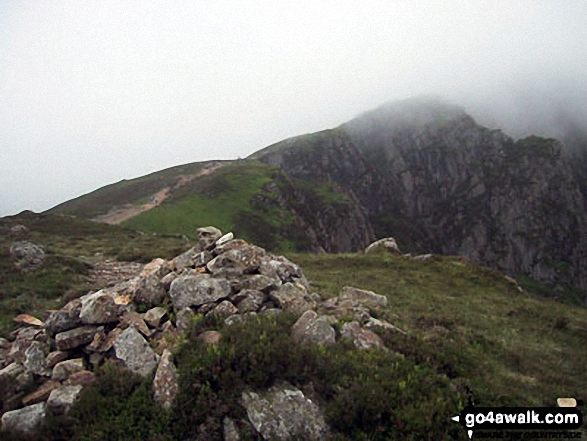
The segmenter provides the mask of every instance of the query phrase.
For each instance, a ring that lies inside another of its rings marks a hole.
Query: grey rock
[[[177,370],[172,360],[172,353],[167,349],[165,349],[159,361],[153,382],[153,392],[155,401],[165,409],[169,409],[176,397],[179,391]]]
[[[131,325],[119,335],[114,344],[115,352],[118,359],[122,360],[125,366],[131,371],[145,377],[149,377],[157,366],[159,359],[159,355],[155,354],[143,336]]]
[[[47,366],[46,359],[48,349],[46,345],[37,341],[33,341],[29,347],[25,350],[25,359],[23,365],[27,371],[40,376],[49,376],[50,372]]]
[[[31,434],[42,424],[46,416],[47,404],[43,402],[25,407],[24,408],[7,412],[3,415],[1,420],[2,424],[2,431],[11,431],[16,433]]]
[[[407,336],[407,332],[385,321],[381,320],[371,317],[369,317],[368,321],[364,324],[364,328],[369,330],[373,330],[378,329],[387,331],[396,332],[400,333]]]
[[[315,344],[325,346],[330,345],[335,343],[335,338],[336,334],[334,330],[327,320],[320,320],[315,312],[311,310],[308,310],[301,315],[292,328],[292,336],[295,341]]]
[[[414,260],[423,263],[425,263],[433,260],[434,257],[433,254],[424,254],[420,255],[417,255],[411,258]]]
[[[80,312],[80,318],[84,324],[104,324],[117,322],[121,313],[121,308],[115,302],[115,298],[113,294],[104,290],[97,291],[99,292],[86,295],[80,298],[82,304]]]
[[[323,413],[319,407],[305,396],[300,390],[287,383],[282,383],[262,392],[244,391],[241,396],[241,404],[245,407],[248,418],[254,427],[266,440],[289,439],[319,440],[323,439],[328,435],[329,429],[324,419]]]
[[[176,315],[176,327],[178,331],[185,331],[189,329],[196,315],[194,311],[190,307],[185,307],[178,311]]]
[[[65,380],[75,373],[85,370],[84,361],[81,357],[76,359],[66,360],[58,363],[54,366],[51,378],[54,380],[61,381]]]
[[[57,414],[67,414],[71,408],[79,396],[79,395],[83,388],[81,385],[65,385],[52,390],[47,401],[47,407]]]
[[[22,271],[33,271],[41,266],[45,258],[45,253],[42,248],[30,242],[24,241],[20,241],[12,244],[10,248],[10,257],[17,262],[15,262],[16,267]]]
[[[383,307],[387,306],[388,301],[386,297],[375,293],[371,291],[355,288],[348,286],[344,286],[339,295],[340,300],[350,300],[354,302],[357,302],[372,308]]]
[[[0,370],[0,397],[6,398],[12,395],[18,391],[17,378],[25,373],[25,369],[23,365],[16,362],[14,362]]]
[[[171,272],[165,276],[160,280],[160,282],[166,292],[169,291],[171,284],[179,275],[175,272]]]
[[[170,265],[167,261],[161,258],[156,258],[144,266],[140,274],[141,277],[153,276],[158,279],[162,278],[171,272]]]
[[[398,255],[402,254],[397,244],[395,239],[391,237],[387,237],[389,238],[384,238],[376,241],[370,244],[365,250],[365,254],[384,252]]]
[[[143,318],[146,323],[150,326],[154,328],[158,328],[161,324],[164,317],[166,316],[167,312],[164,307],[156,307],[149,310],[145,313]]]
[[[208,227],[197,228],[197,235],[199,243],[201,250],[209,250],[213,248],[217,240],[222,236],[222,232],[218,229],[209,225]]]
[[[164,271],[153,269],[153,273],[149,274],[141,275],[133,299],[136,303],[141,304],[153,305],[162,303],[165,297],[166,293],[165,289],[158,276],[158,273]]]
[[[302,313],[316,306],[307,300],[307,292],[300,286],[295,285],[289,282],[283,285],[278,289],[270,293],[270,296],[281,309],[287,310],[296,313]]]
[[[299,282],[307,289],[309,289],[309,284],[301,268],[283,256],[267,256],[260,262],[259,269],[259,273],[273,278],[277,278],[284,282]]]
[[[224,417],[223,422],[223,431],[224,441],[240,441],[241,439],[236,423],[232,419],[228,417]]]
[[[212,278],[207,275],[201,275],[195,276],[190,275],[186,276],[182,276],[173,281],[170,288],[170,294],[173,305],[177,310],[191,306],[198,306],[225,298],[231,293],[230,283],[227,280],[218,278]]]
[[[215,316],[220,316],[218,317],[226,318],[239,312],[239,311],[229,300],[223,301],[214,308],[208,314]]]
[[[244,297],[237,303],[238,311],[242,314],[249,312],[255,312],[259,311],[262,305],[265,301],[267,299],[267,295],[261,291],[257,290],[244,290],[239,293]]]
[[[72,329],[82,324],[80,315],[82,304],[80,299],[75,299],[68,303],[61,309],[51,313],[45,322],[47,330],[53,335],[65,331]]]
[[[342,337],[351,339],[358,349],[367,350],[375,348],[385,348],[383,342],[379,336],[373,332],[362,328],[361,327],[358,322],[353,321],[342,326],[341,333]]]
[[[198,248],[194,247],[176,257],[171,261],[170,265],[174,270],[179,272],[181,270],[195,266],[195,261],[200,251]]]
[[[282,284],[280,279],[267,276],[260,274],[256,274],[243,278],[238,284],[237,291],[248,289],[257,290],[268,292],[275,289],[279,288]]]
[[[219,255],[223,253],[233,249],[237,249],[245,247],[249,245],[247,242],[241,239],[234,239],[219,246],[218,243],[214,249],[214,254]]]
[[[55,337],[56,348],[61,351],[66,351],[92,342],[96,333],[102,331],[104,327],[94,326],[85,326],[58,333]]]

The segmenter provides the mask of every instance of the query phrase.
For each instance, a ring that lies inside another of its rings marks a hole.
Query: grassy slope
[[[91,218],[109,211],[112,207],[127,204],[135,204],[147,202],[149,196],[168,186],[173,186],[179,176],[195,174],[202,170],[209,162],[199,162],[177,166],[134,179],[121,181],[104,187],[61,204],[53,208],[48,212],[73,215],[83,218]]]
[[[15,315],[27,312],[42,318],[45,310],[59,306],[65,298],[76,296],[87,290],[87,276],[92,263],[98,260],[111,259],[146,262],[156,257],[172,258],[185,249],[185,241],[179,237],[166,237],[140,234],[123,228],[59,215],[26,213],[0,219],[0,334],[4,334],[13,327],[12,319]],[[24,273],[14,270],[9,254],[11,244],[20,240],[27,240],[40,246],[47,253],[47,258],[41,268],[32,272]],[[26,234],[16,235],[10,234],[10,228],[18,224],[25,225],[29,230]]]
[[[504,405],[553,405],[557,397],[570,396],[587,399],[587,349],[587,308],[569,306],[528,293],[520,293],[498,273],[486,268],[467,263],[462,258],[438,257],[432,262],[424,264],[393,256],[323,255],[296,254],[289,257],[303,267],[317,291],[326,296],[335,296],[343,285],[351,285],[372,290],[388,297],[389,306],[382,316],[411,334],[409,339],[399,337],[390,342],[395,349],[417,359],[437,365],[448,374],[470,385],[481,404]]]

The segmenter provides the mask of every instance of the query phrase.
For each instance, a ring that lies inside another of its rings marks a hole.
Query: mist
[[[56,2],[0,2],[0,217],[29,209],[39,212],[102,186],[187,162],[244,157],[284,138],[337,126],[384,102],[433,93],[465,108],[479,123],[517,137],[532,133],[563,138],[570,131],[587,133],[586,25],[587,5],[584,1],[449,1],[441,2],[407,1],[357,1],[300,1],[286,5],[269,1],[175,1],[112,1],[90,2],[68,0]]]

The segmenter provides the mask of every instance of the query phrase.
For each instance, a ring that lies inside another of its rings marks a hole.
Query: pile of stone
[[[43,322],[31,316],[22,315],[14,319],[23,325],[12,334],[13,342],[0,338],[0,396],[2,408],[2,430],[32,431],[42,422],[49,408],[56,413],[67,413],[83,389],[93,382],[95,369],[107,360],[140,375],[153,379],[154,398],[162,407],[169,408],[178,392],[177,374],[172,354],[174,344],[197,316],[214,315],[231,324],[259,314],[275,314],[285,310],[301,315],[292,330],[293,338],[300,342],[328,346],[336,341],[336,333],[332,326],[340,318],[353,318],[342,327],[340,338],[350,338],[358,348],[384,347],[382,340],[373,330],[379,328],[402,332],[388,323],[372,318],[368,310],[386,305],[387,297],[345,286],[339,297],[323,302],[319,295],[310,291],[310,286],[300,267],[283,257],[275,255],[212,227],[198,228],[198,245],[168,262],[159,258],[144,266],[139,275],[71,301],[59,310],[52,311]],[[271,438],[275,432],[262,433],[265,427],[272,427],[278,423],[265,421],[273,413],[260,410],[266,405],[254,400],[264,394],[248,390],[241,398],[251,424],[264,436]],[[283,390],[272,390],[270,396],[290,398],[279,401],[284,413],[300,411],[300,402],[306,402],[302,392],[289,385]],[[305,427],[301,433],[292,425],[291,436],[325,433],[327,429],[322,418],[316,415],[316,406],[307,406],[320,427]],[[199,337],[208,344],[216,344],[222,336],[218,332],[209,331]],[[234,421],[225,419],[225,433],[233,433]]]

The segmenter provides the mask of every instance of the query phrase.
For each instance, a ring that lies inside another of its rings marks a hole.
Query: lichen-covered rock
[[[240,441],[241,439],[236,423],[232,419],[228,417],[224,417],[223,422],[223,431],[224,441]]]
[[[131,371],[145,377],[150,376],[158,364],[159,356],[155,354],[143,336],[131,325],[119,335],[114,344],[115,352],[118,359],[122,360],[125,366]]]
[[[279,288],[282,284],[280,279],[267,276],[260,274],[256,274],[254,275],[248,276],[239,281],[236,292],[247,289],[256,290],[267,292]]]
[[[167,312],[163,307],[158,306],[149,310],[144,314],[143,319],[148,325],[154,328],[158,328],[161,324],[164,317],[166,316]]]
[[[257,431],[267,440],[295,439],[314,440],[321,440],[327,436],[329,429],[324,419],[323,413],[319,407],[305,396],[300,390],[287,383],[282,383],[262,392],[244,391],[241,396],[241,403],[245,408],[249,420]]]
[[[12,244],[9,251],[12,259],[16,261],[15,264],[16,268],[22,271],[33,271],[41,266],[45,258],[45,253],[42,248],[28,241],[20,241]]]
[[[36,375],[43,376],[50,376],[50,371],[47,366],[46,359],[48,348],[46,345],[38,341],[33,341],[29,347],[25,350],[25,359],[23,363],[26,370]]]
[[[64,385],[51,391],[50,395],[47,401],[47,407],[57,414],[67,414],[77,399],[84,386],[78,385]]]
[[[76,359],[67,360],[57,363],[53,369],[52,374],[52,379],[54,380],[61,381],[65,380],[75,373],[85,370],[84,361],[81,357]]]
[[[164,271],[153,268],[152,273],[142,274],[138,281],[137,287],[133,297],[133,301],[139,304],[155,305],[161,303],[165,297],[166,293],[165,289],[158,276],[158,273],[164,273]],[[163,268],[167,268],[165,265]]]
[[[208,250],[212,249],[215,245],[216,241],[222,236],[222,232],[218,229],[212,226],[197,228],[197,235],[199,243],[201,250]]]
[[[84,324],[104,324],[116,322],[119,320],[120,308],[115,302],[115,298],[112,293],[101,290],[98,292],[86,295],[80,298],[82,304],[80,312],[80,318]]]
[[[262,305],[267,299],[267,295],[261,291],[257,290],[244,290],[239,293],[239,300],[237,305],[239,313],[243,314],[249,312],[255,312],[259,311]]]
[[[259,269],[260,274],[279,279],[284,283],[288,282],[299,283],[303,285],[307,289],[309,289],[309,284],[301,268],[283,256],[267,256],[260,262]]]
[[[387,306],[388,301],[386,297],[375,293],[371,291],[356,288],[348,286],[344,286],[341,291],[339,295],[339,300],[349,300],[360,303],[366,306],[374,308]]]
[[[311,310],[308,310],[301,315],[292,328],[292,336],[295,341],[315,344],[325,346],[330,345],[335,343],[335,338],[336,334],[334,330],[327,320],[321,320],[315,312]]]
[[[2,431],[9,431],[17,433],[32,434],[42,423],[46,416],[47,405],[43,402],[31,405],[18,410],[14,410],[4,413],[1,419],[2,427]]]
[[[382,339],[378,335],[371,331],[361,328],[358,322],[353,321],[342,326],[341,333],[342,337],[351,339],[354,345],[359,349],[367,350],[375,348],[385,348]]]
[[[152,332],[149,328],[145,322],[143,318],[143,314],[135,312],[128,312],[121,317],[121,322],[120,327],[125,328],[129,326],[133,326],[146,337],[151,337]]]
[[[82,324],[80,317],[81,308],[82,304],[80,299],[75,299],[68,303],[61,309],[51,313],[45,322],[46,328],[52,335],[72,329]]]
[[[283,285],[278,289],[271,292],[270,296],[281,309],[287,310],[296,313],[302,313],[314,307],[315,305],[308,301],[306,296],[307,292],[300,286],[295,285],[289,282]]]
[[[235,314],[239,312],[239,311],[229,300],[223,301],[208,313],[210,315],[221,316],[219,317],[225,318]]]
[[[173,281],[170,288],[170,294],[173,305],[178,310],[186,307],[197,306],[212,302],[228,297],[231,292],[230,284],[227,280],[219,278],[212,278],[204,274],[202,275],[189,275],[180,277]]]
[[[59,333],[55,337],[56,348],[61,351],[66,351],[92,342],[96,333],[102,331],[104,327],[94,326],[84,326]]]
[[[176,327],[178,331],[185,331],[189,329],[196,315],[194,311],[190,307],[185,307],[178,311],[176,315]]]
[[[165,409],[169,409],[176,397],[179,391],[177,370],[172,360],[172,355],[170,351],[166,349],[161,356],[153,382],[153,392],[155,401]]]

